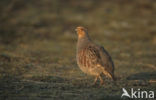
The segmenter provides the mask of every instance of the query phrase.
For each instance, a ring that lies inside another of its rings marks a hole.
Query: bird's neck
[[[79,38],[78,37],[77,47],[77,51],[79,51],[88,45],[91,41],[90,37],[89,37],[87,33],[87,36],[86,36]]]

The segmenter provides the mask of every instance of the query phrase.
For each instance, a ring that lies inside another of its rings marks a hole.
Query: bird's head
[[[87,34],[87,29],[83,27],[80,26],[76,28],[75,31],[77,32],[78,36],[78,38],[81,38],[86,36]]]

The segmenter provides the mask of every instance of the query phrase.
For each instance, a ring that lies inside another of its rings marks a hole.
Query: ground
[[[66,1],[64,0],[29,0],[25,1],[19,0],[0,0],[0,10],[1,14],[0,19],[1,23],[0,24],[0,100],[82,100],[121,100],[122,88],[126,88],[129,92],[131,88],[151,91],[149,90],[156,91],[156,51],[156,4],[155,0],[108,0],[110,1],[102,0],[98,0],[94,1],[84,0],[75,1],[71,0]],[[115,73],[117,80],[115,83],[110,80],[105,78],[105,84],[100,87],[98,85],[94,86],[89,85],[93,83],[94,77],[86,75],[79,69],[76,63],[76,49],[77,35],[74,30],[78,26],[83,26],[87,28],[92,40],[98,44],[103,45],[110,54],[111,55],[115,65]]]

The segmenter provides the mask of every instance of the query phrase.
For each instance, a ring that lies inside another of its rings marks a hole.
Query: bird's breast
[[[92,55],[90,55],[88,50],[85,48],[83,49],[82,50],[78,52],[77,59],[78,64],[80,67],[84,66],[82,67],[90,68],[94,66],[94,61],[92,61]]]

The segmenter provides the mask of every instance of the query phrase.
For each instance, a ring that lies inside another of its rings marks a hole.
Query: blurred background
[[[120,96],[122,87],[126,86],[139,88],[138,87],[149,89],[155,89],[155,83],[148,83],[152,80],[156,80],[156,27],[156,0],[1,0],[0,3],[0,73],[0,98],[5,99],[14,99],[16,100],[25,98],[33,100],[48,99],[82,99],[91,100],[108,98],[115,99]],[[77,67],[75,53],[76,55],[76,49],[77,35],[74,30],[78,26],[83,26],[87,28],[92,39],[97,43],[104,46],[106,50],[108,50],[113,59],[116,68],[115,73],[119,80],[118,83],[119,86],[115,87],[112,85],[108,84],[101,89],[94,87],[88,89],[85,85],[93,82],[93,77],[87,76]],[[140,79],[139,83],[134,81]],[[113,86],[113,90],[109,88]]]

